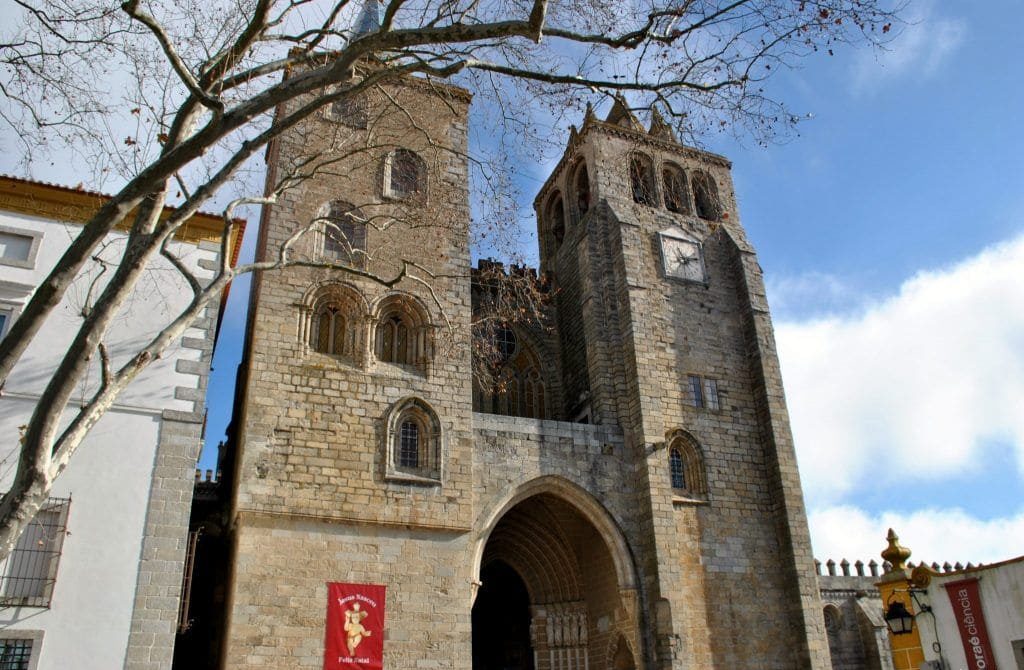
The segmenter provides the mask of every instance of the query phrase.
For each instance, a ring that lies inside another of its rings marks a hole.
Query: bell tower
[[[581,129],[572,128],[566,152],[536,198],[542,270],[553,277],[567,419],[621,427],[635,472],[637,515],[631,538],[651,605],[650,641],[660,668],[828,668],[829,664],[805,512],[761,270],[739,219],[728,159],[681,145],[656,110],[647,129],[619,98],[603,121],[589,109]]]
[[[471,451],[470,300],[468,229],[467,119],[470,97],[463,89],[409,76],[367,86],[359,73],[343,85],[353,91],[275,141],[268,150],[267,192],[275,196],[262,218],[257,258],[276,259],[284,252],[299,265],[257,276],[253,285],[240,411],[236,416],[231,514],[234,550],[223,667],[250,666],[271,657],[290,667],[322,667],[328,582],[386,586],[389,667],[412,667],[428,630],[452,631],[466,640],[446,651],[455,667],[470,666],[468,597],[471,572],[462,560],[472,519]],[[419,596],[431,606],[401,606]]]

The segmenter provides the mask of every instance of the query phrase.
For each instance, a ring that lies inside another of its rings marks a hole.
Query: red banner
[[[969,668],[973,670],[997,670],[990,644],[982,608],[977,579],[968,579],[944,584],[954,612]]]
[[[327,608],[324,670],[380,670],[383,666],[383,648],[385,600],[385,585],[328,583],[328,604]]]

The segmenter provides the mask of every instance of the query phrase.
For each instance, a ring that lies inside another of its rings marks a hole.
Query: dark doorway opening
[[[515,570],[502,561],[495,559],[481,569],[481,583],[472,612],[472,646],[473,670],[534,670],[533,653],[530,641],[530,608],[529,595],[523,581]]]

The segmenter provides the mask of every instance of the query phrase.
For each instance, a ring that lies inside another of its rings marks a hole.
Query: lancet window
[[[689,191],[685,174],[679,167],[671,164],[666,164],[662,171],[662,181],[666,210],[682,214],[689,214],[691,210]]]
[[[653,165],[651,159],[643,154],[635,154],[630,158],[629,168],[633,201],[638,203],[648,205],[656,205],[656,195]]]
[[[696,213],[700,218],[715,221],[721,218],[722,211],[716,183],[708,173],[702,170],[695,170],[692,174],[691,180]]]
[[[554,243],[554,249],[558,249],[562,242],[565,236],[565,216],[563,202],[561,195],[556,192],[549,202],[547,212],[549,229]]]
[[[575,173],[574,187],[577,221],[581,220],[589,211],[591,203],[591,196],[589,175],[585,161],[581,161]]]
[[[669,474],[672,488],[688,496],[703,497],[707,492],[707,484],[702,451],[696,441],[687,433],[680,430],[675,432],[670,438],[668,448]]]
[[[546,390],[537,358],[528,345],[519,338],[511,328],[503,327],[496,329],[493,346],[495,350],[496,362],[492,379],[484,381],[477,379],[474,397],[474,411],[520,417],[543,419],[548,416]]]

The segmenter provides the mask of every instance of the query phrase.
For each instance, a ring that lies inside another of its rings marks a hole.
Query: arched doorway
[[[598,670],[636,667],[624,661],[615,642],[624,635],[636,641],[636,607],[632,583],[622,584],[623,563],[631,565],[628,556],[613,556],[613,547],[624,547],[622,537],[607,538],[579,507],[555,493],[543,492],[523,498],[500,517],[484,544],[480,564],[480,584],[473,610],[473,670]],[[603,520],[606,534],[611,521]]]

